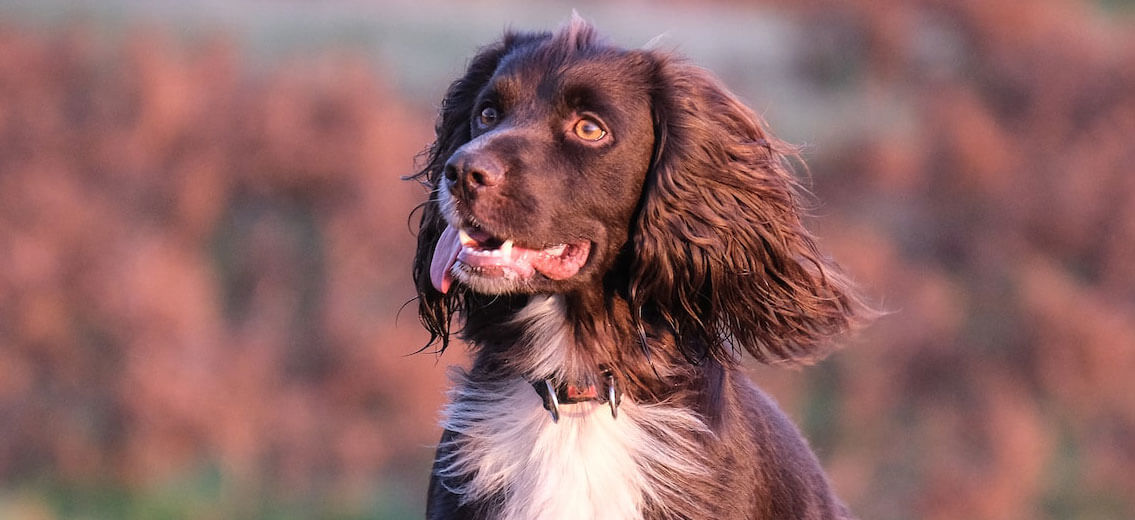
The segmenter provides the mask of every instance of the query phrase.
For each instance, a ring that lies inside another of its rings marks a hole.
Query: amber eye
[[[584,118],[576,122],[573,128],[573,132],[581,139],[588,141],[598,141],[606,136],[606,132],[595,120]]]
[[[484,108],[479,115],[479,124],[484,127],[491,126],[497,122],[499,115],[497,110],[493,107],[489,106]]]

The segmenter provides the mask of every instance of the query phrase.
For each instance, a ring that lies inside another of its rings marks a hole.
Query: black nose
[[[445,164],[445,176],[450,182],[462,184],[465,189],[473,190],[484,187],[490,187],[499,184],[504,175],[504,166],[490,154],[480,151],[474,152],[459,150]]]

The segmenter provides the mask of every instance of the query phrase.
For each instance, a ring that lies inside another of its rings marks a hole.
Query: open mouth
[[[431,280],[435,288],[444,293],[449,290],[456,271],[485,278],[513,281],[529,280],[538,273],[552,280],[563,280],[575,275],[587,261],[590,250],[590,242],[562,243],[540,248],[525,247],[512,240],[494,236],[475,225],[470,224],[458,228],[448,225],[437,243],[431,265]]]

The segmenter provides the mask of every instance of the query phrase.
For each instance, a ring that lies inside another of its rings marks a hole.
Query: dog
[[[764,123],[707,71],[668,51],[623,49],[606,43],[588,23],[577,16],[554,33],[507,32],[501,40],[480,50],[445,94],[423,169],[408,177],[424,184],[431,193],[422,206],[414,269],[420,319],[432,336],[427,346],[442,352],[455,332],[475,353],[469,370],[456,369],[429,487],[428,519],[806,519],[851,518],[798,430],[740,369],[742,351],[768,364],[813,362],[830,350],[830,339],[860,322],[866,308],[845,275],[823,254],[801,222],[801,191],[791,172],[792,149],[766,132]]]

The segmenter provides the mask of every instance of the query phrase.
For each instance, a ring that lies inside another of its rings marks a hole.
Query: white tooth
[[[513,247],[513,242],[511,239],[505,241],[499,248],[500,253],[501,251],[502,256],[507,257],[511,256],[511,251]]]
[[[476,241],[469,236],[467,232],[463,229],[459,229],[459,240],[462,245],[467,246],[475,245]]]

